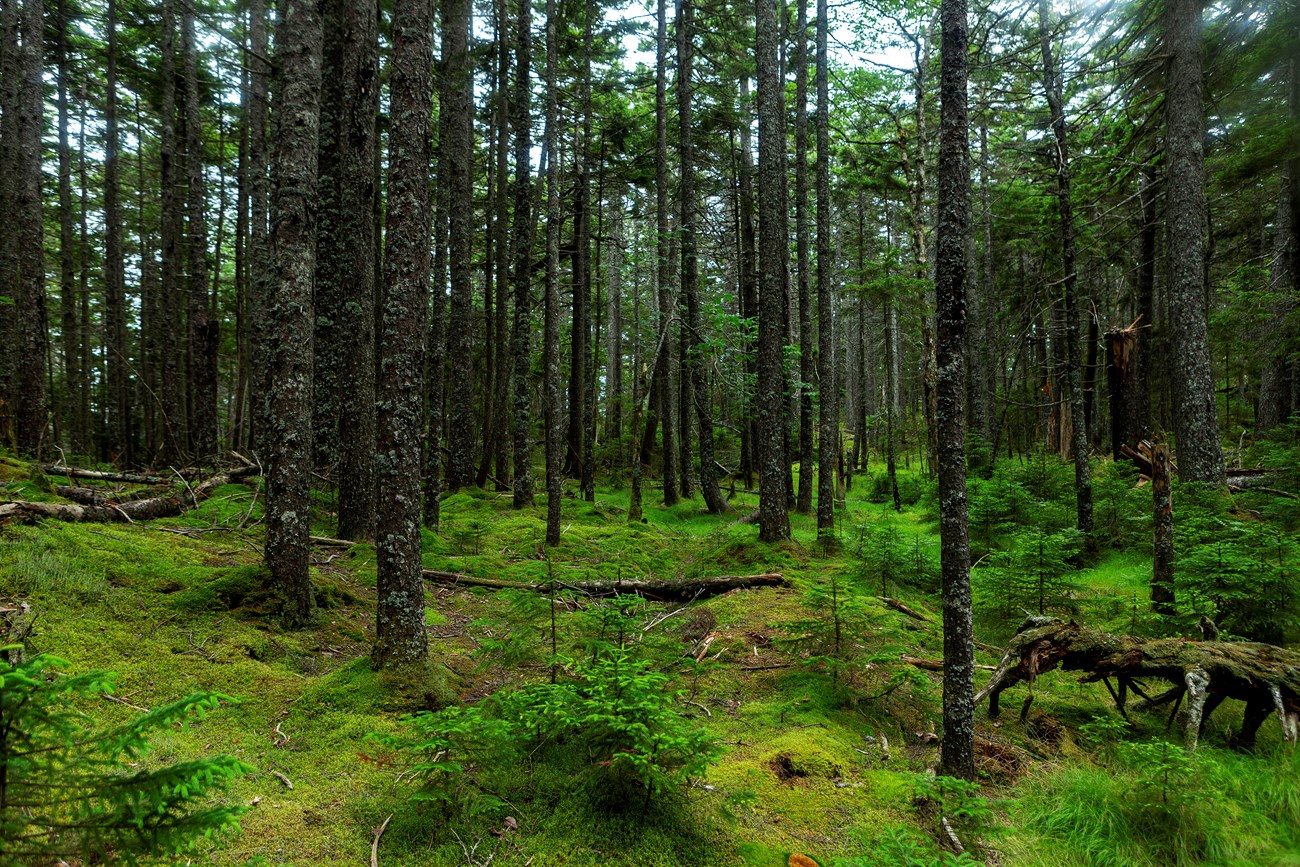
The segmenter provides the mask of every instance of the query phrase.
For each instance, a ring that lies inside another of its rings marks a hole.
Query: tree
[[[473,224],[473,127],[472,74],[469,57],[471,0],[448,0],[442,4],[442,98],[439,115],[445,114],[446,144],[440,152],[439,175],[446,173],[450,206],[448,214],[449,228],[450,300],[447,353],[451,362],[448,429],[447,487],[452,492],[475,483],[474,438],[471,251]]]
[[[829,118],[829,71],[827,51],[829,25],[827,0],[818,0],[816,34],[816,86],[817,96],[816,129],[817,164],[816,169],[817,224],[816,246],[817,268],[818,351],[819,439],[817,525],[819,534],[832,531],[834,524],[835,472],[838,451],[839,409],[839,391],[835,376],[833,305],[834,301],[831,217]]]
[[[288,626],[304,626],[312,616],[313,603],[310,576],[310,533],[312,438],[311,413],[314,309],[312,291],[316,266],[316,178],[320,103],[322,24],[316,5],[308,0],[284,0],[276,37],[278,70],[271,200],[271,274],[268,282],[273,292],[266,333],[276,335],[267,353],[271,391],[265,448],[268,455],[265,558],[273,583],[284,599],[283,618]]]
[[[661,338],[652,381],[652,407],[642,444],[642,450],[649,449],[653,443],[656,421],[662,425],[663,503],[671,507],[678,499],[677,459],[674,404],[671,377],[671,341],[669,337],[672,319],[671,264],[668,193],[667,100],[667,58],[668,46],[666,0],[658,0],[657,25],[655,118],[656,122],[655,187],[657,290]]]
[[[515,95],[512,116],[514,143],[514,207],[512,232],[514,305],[512,325],[512,362],[511,389],[513,430],[512,437],[514,472],[513,504],[516,510],[531,506],[534,500],[532,466],[532,424],[530,376],[531,355],[532,259],[535,225],[531,208],[531,35],[531,0],[517,0]]]
[[[384,496],[378,499],[376,532],[378,597],[375,646],[372,658],[377,667],[396,667],[417,663],[427,656],[421,550],[421,493],[422,387],[431,229],[428,177],[431,157],[430,124],[432,105],[432,0],[412,0],[395,5],[392,23],[393,51],[389,74],[391,123],[387,218],[380,348],[377,483]]]
[[[965,465],[964,414],[964,359],[966,332],[965,287],[970,223],[970,187],[967,102],[968,34],[966,0],[941,0],[941,113],[938,174],[938,214],[936,256],[936,403],[938,480],[939,484],[944,667],[943,678],[943,728],[939,772],[945,776],[974,779],[973,628],[972,624]]]
[[[1205,269],[1204,113],[1201,36],[1202,0],[1168,0],[1164,10],[1165,48],[1168,58],[1168,91],[1165,102],[1166,214],[1168,235],[1170,332],[1172,339],[1171,373],[1179,476],[1184,481],[1223,483],[1224,464],[1217,417],[1215,393],[1209,350]]]
[[[796,81],[795,132],[795,220],[799,354],[799,400],[798,413],[799,459],[800,469],[795,510],[801,513],[811,512],[813,480],[813,380],[816,360],[813,351],[811,282],[809,249],[808,204],[808,147],[807,88],[808,84],[807,31],[807,0],[798,0],[795,40],[795,77]]]
[[[759,243],[760,271],[756,412],[758,422],[760,482],[759,538],[768,543],[790,538],[786,488],[787,462],[786,454],[783,346],[788,264],[787,195],[784,162],[785,143],[783,86],[778,75],[777,48],[777,25],[774,4],[768,0],[756,0],[756,35],[757,99],[759,126]]]
[[[547,522],[546,545],[558,545],[561,536],[562,455],[559,341],[559,298],[558,281],[560,228],[559,165],[556,146],[558,133],[557,54],[558,22],[559,12],[556,0],[546,0],[546,108],[544,152],[548,155],[547,172],[546,242],[543,358],[546,455]]]
[[[108,453],[113,458],[129,464],[133,462],[128,429],[128,369],[124,261],[122,238],[122,211],[120,201],[120,136],[117,114],[117,0],[109,0],[107,8],[107,40],[104,151],[104,211],[105,233],[104,268],[104,344],[106,348]]]

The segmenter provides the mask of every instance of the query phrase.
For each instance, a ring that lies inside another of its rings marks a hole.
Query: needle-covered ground
[[[1267,724],[1255,755],[1231,753],[1224,732],[1240,721],[1240,707],[1227,702],[1195,755],[1165,741],[1166,708],[1121,722],[1103,688],[1056,672],[1039,679],[1028,718],[978,719],[978,789],[934,779],[941,704],[939,674],[925,665],[941,656],[937,591],[937,527],[928,483],[905,475],[909,503],[900,514],[883,504],[883,485],[868,474],[849,492],[832,544],[817,543],[812,517],[793,515],[794,541],[770,547],[736,519],[756,507],[756,494],[734,493],[735,515],[708,517],[697,499],[662,509],[648,491],[645,522],[628,524],[626,490],[600,489],[595,503],[565,498],[562,544],[544,548],[544,507],[513,512],[508,495],[474,490],[445,498],[441,530],[423,536],[426,569],[556,586],[555,594],[426,585],[430,665],[418,673],[376,673],[366,657],[374,630],[375,562],[371,545],[316,547],[313,571],[320,616],[306,631],[286,632],[275,622],[275,595],[259,565],[261,506],[256,479],[228,486],[184,518],[127,524],[46,523],[6,527],[0,540],[0,601],[30,605],[28,649],[65,658],[72,673],[104,668],[118,673],[116,699],[83,700],[87,719],[110,724],[200,689],[222,692],[239,700],[162,737],[144,761],[152,765],[228,752],[253,768],[221,797],[248,806],[240,831],[198,844],[193,864],[354,865],[368,862],[377,830],[388,819],[376,851],[382,865],[922,865],[978,861],[1009,865],[1300,864],[1300,762]],[[1150,629],[1143,600],[1151,556],[1141,542],[1144,501],[1128,477],[1100,484],[1099,518],[1127,538],[1084,565],[1066,549],[1059,576],[1041,544],[1068,527],[1066,472],[1046,458],[1042,467],[1006,468],[972,488],[972,531],[982,665],[991,666],[1029,600],[1043,599],[1047,610],[1116,632]],[[625,597],[602,601],[564,592],[564,583],[591,578],[681,578],[775,572],[789,579],[790,587],[741,590],[678,607]],[[48,479],[8,458],[0,467],[1,499],[53,499]],[[319,533],[329,534],[331,503],[318,501]],[[407,715],[468,707],[425,719],[421,729]]]

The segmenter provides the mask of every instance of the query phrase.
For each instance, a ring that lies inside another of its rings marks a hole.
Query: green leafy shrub
[[[151,750],[151,737],[192,718],[200,718],[229,697],[215,693],[198,693],[147,712],[117,727],[94,728],[77,708],[78,701],[113,692],[114,676],[100,671],[68,677],[57,670],[68,663],[45,654],[19,662],[0,659],[0,804],[0,863],[51,863],[60,859],[97,860],[112,856],[116,863],[133,863],[141,856],[167,856],[191,850],[198,841],[235,828],[246,807],[207,804],[208,798],[251,769],[231,756],[197,759],[145,770],[134,763]]]
[[[1024,533],[1016,536],[1010,550],[991,554],[985,564],[972,572],[973,583],[978,591],[975,604],[984,617],[1006,624],[1016,621],[1026,612],[1044,614],[1051,612],[1072,613],[1075,585],[1066,578],[1075,568],[1072,562],[1082,550],[1083,538],[1077,530],[1070,529],[1051,533]]]

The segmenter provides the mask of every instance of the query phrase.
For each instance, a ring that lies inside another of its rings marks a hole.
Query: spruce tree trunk
[[[812,506],[814,437],[813,400],[815,361],[812,328],[812,307],[808,217],[808,165],[807,148],[808,128],[807,105],[808,71],[807,44],[807,0],[798,0],[795,45],[796,110],[795,115],[795,215],[798,321],[800,357],[799,370],[799,472],[796,509],[801,514],[810,513]]]
[[[66,0],[58,0],[56,10],[56,43],[57,91],[56,102],[58,130],[59,269],[60,303],[60,357],[63,381],[58,418],[61,442],[77,453],[83,453],[84,436],[77,429],[77,408],[83,383],[80,367],[80,347],[78,343],[77,288],[74,255],[72,195],[72,165],[69,132],[68,84],[69,72],[67,49],[69,15]]]
[[[784,90],[777,63],[777,20],[772,0],[756,0],[756,51],[759,134],[759,270],[760,274],[756,409],[760,475],[759,540],[770,543],[790,538],[788,513],[785,405],[785,379],[782,366],[787,308],[788,206],[785,165]]]
[[[179,338],[185,331],[180,302],[184,294],[182,279],[182,203],[177,191],[183,188],[178,166],[179,153],[176,129],[176,104],[175,23],[174,0],[162,0],[162,57],[160,158],[161,162],[161,280],[157,320],[154,325],[161,435],[161,464],[179,466],[186,462],[185,435],[186,412]]]
[[[655,164],[657,289],[661,338],[653,376],[653,407],[642,446],[643,451],[652,447],[655,421],[662,425],[663,499],[665,505],[670,506],[678,501],[678,457],[675,433],[676,420],[671,377],[671,341],[668,337],[672,316],[671,263],[668,193],[667,104],[667,61],[668,45],[666,0],[658,0],[657,16],[656,95],[656,145]]]
[[[624,240],[624,197],[621,191],[612,199],[609,245],[606,260],[607,311],[606,399],[605,439],[618,443],[623,435],[623,330],[622,283],[624,260],[623,246]]]
[[[967,81],[968,53],[967,9],[965,0],[941,0],[940,144],[938,178],[938,223],[936,259],[936,388],[937,455],[939,487],[944,660],[943,691],[944,718],[939,771],[942,775],[974,779],[973,630],[972,626],[964,435],[964,366],[966,323],[964,300],[970,227],[970,179],[968,149]]]
[[[475,430],[472,323],[473,309],[471,262],[473,223],[473,129],[472,73],[469,56],[470,23],[472,11],[470,0],[448,0],[442,5],[443,103],[440,109],[447,114],[445,162],[440,162],[439,173],[446,173],[450,200],[448,261],[450,268],[450,301],[446,351],[451,363],[448,417],[448,441],[447,486],[451,493],[474,483]]]
[[[512,229],[514,306],[511,337],[512,345],[511,407],[513,421],[512,440],[514,470],[513,507],[519,509],[534,506],[534,485],[532,467],[531,357],[532,309],[531,279],[535,222],[531,207],[531,0],[516,0],[516,46],[515,95],[512,116],[514,147],[514,222]]]
[[[117,107],[117,0],[108,0],[104,152],[105,156],[103,198],[105,227],[104,244],[104,336],[107,389],[104,400],[108,451],[115,458],[131,463],[128,451],[128,353],[126,324],[124,259],[122,233],[123,216],[120,198],[120,138]]]
[[[1171,480],[1171,451],[1166,443],[1156,443],[1152,451],[1153,535],[1153,572],[1150,592],[1154,611],[1158,614],[1169,616],[1176,614],[1174,576],[1174,541]]]
[[[250,32],[249,70],[250,86],[248,119],[248,153],[249,223],[247,264],[251,347],[248,352],[251,370],[249,376],[251,392],[248,402],[249,439],[255,453],[264,448],[267,412],[267,397],[270,392],[269,356],[270,338],[268,319],[272,288],[267,279],[270,273],[269,224],[269,198],[267,118],[268,114],[270,74],[268,29],[265,0],[249,0]]]
[[[18,130],[18,104],[21,97],[21,74],[18,20],[20,4],[15,0],[4,0],[0,7],[0,213],[16,213],[19,171]],[[0,410],[0,442],[13,447],[12,405],[14,398],[16,369],[19,361],[17,312],[13,305],[4,304],[0,306],[0,400],[4,400],[4,408]],[[0,293],[11,299],[17,297],[19,290],[18,235],[16,231],[0,232]]]
[[[491,344],[494,350],[494,382],[491,396],[493,425],[486,445],[483,466],[487,466],[490,458],[495,468],[497,490],[506,490],[512,485],[513,467],[507,451],[509,372],[511,361],[507,301],[510,294],[510,275],[511,271],[509,210],[510,200],[509,175],[509,135],[512,107],[509,96],[509,13],[507,0],[498,0],[496,8],[498,65],[497,70],[498,112],[496,136],[496,211],[494,219],[496,251],[495,311]]]
[[[560,229],[559,164],[556,148],[559,118],[557,86],[558,40],[559,13],[557,0],[546,0],[546,95],[545,150],[550,156],[547,166],[547,201],[543,367],[545,372],[544,400],[546,451],[547,522],[546,545],[558,545],[561,537],[561,500],[563,492],[562,463],[564,442],[561,427],[561,392],[559,332],[560,304],[558,282]]]
[[[204,176],[204,156],[198,84],[198,65],[194,9],[187,5],[182,16],[183,100],[185,108],[185,126],[187,178],[188,278],[187,283],[188,321],[189,453],[200,463],[217,455],[217,359],[220,325],[209,299],[208,239],[205,209],[206,183]]]
[[[828,56],[828,0],[817,0],[816,57],[816,82],[817,100],[816,123],[817,154],[816,181],[817,209],[816,213],[817,299],[818,324],[817,385],[819,401],[819,439],[817,524],[819,535],[830,534],[834,529],[835,473],[839,443],[839,385],[837,381],[834,333],[834,262],[831,249],[831,219]]]
[[[377,668],[410,666],[425,659],[428,653],[421,557],[421,484],[422,400],[431,232],[430,189],[432,82],[432,0],[407,0],[394,6],[392,25],[392,58],[389,71],[391,127],[381,335],[379,391],[377,483],[384,496],[378,498],[376,531],[377,575],[376,642],[372,657]]]
[[[1169,0],[1165,7],[1165,49],[1168,56],[1168,91],[1165,104],[1166,138],[1166,216],[1168,233],[1170,332],[1172,340],[1172,390],[1179,473],[1181,480],[1223,484],[1224,468],[1209,347],[1205,284],[1205,233],[1203,72],[1201,62],[1202,0]]]
[[[1043,80],[1055,142],[1052,152],[1056,176],[1058,215],[1060,221],[1062,266],[1064,270],[1062,293],[1064,305],[1067,375],[1071,422],[1071,449],[1075,472],[1077,529],[1087,537],[1094,531],[1091,475],[1082,370],[1083,364],[1080,336],[1074,226],[1068,142],[1060,80],[1054,66],[1049,26],[1050,0],[1038,0],[1040,46],[1043,65]],[[1088,540],[1087,548],[1094,545]]]
[[[738,189],[739,223],[738,236],[741,312],[751,333],[756,333],[755,322],[758,316],[758,300],[757,241],[754,220],[755,208],[753,151],[750,129],[748,77],[742,76],[739,85],[741,109],[741,121],[739,125],[740,161]],[[751,401],[743,413],[742,428],[742,448],[746,456],[742,463],[741,472],[746,490],[753,490],[753,473],[759,465],[759,444],[755,402]],[[755,346],[746,346],[744,371],[747,378],[756,382]]]
[[[267,527],[265,560],[283,600],[285,625],[298,628],[310,622],[313,604],[310,576],[310,527],[312,448],[313,299],[312,290],[316,265],[315,201],[322,31],[316,4],[307,0],[283,0],[276,43],[278,69],[273,190],[271,198],[272,301],[267,333],[275,335],[267,349],[271,389],[265,450],[269,457],[267,472]]]

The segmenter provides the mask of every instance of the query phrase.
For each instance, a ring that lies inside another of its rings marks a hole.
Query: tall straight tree
[[[15,440],[20,452],[39,454],[44,444],[48,411],[46,384],[47,331],[45,300],[45,273],[41,177],[43,114],[42,66],[43,54],[43,0],[25,0],[21,16],[21,96],[17,104],[18,122],[15,211],[14,230],[18,244],[16,292],[13,297],[17,314],[17,336],[19,343],[15,396]]]
[[[375,346],[378,119],[379,93],[377,11],[376,0],[329,0],[322,4],[326,47],[322,100],[320,254],[317,270],[317,296],[322,306],[317,315],[316,369],[326,379],[315,388],[314,429],[328,440],[316,445],[317,461],[336,462],[338,487],[338,536],[350,539],[370,538],[374,529],[375,505],[374,463],[375,449]]]
[[[964,355],[966,335],[965,287],[970,226],[970,186],[967,97],[968,63],[967,0],[941,0],[940,131],[938,175],[938,216],[936,254],[936,367],[937,467],[939,484],[944,665],[943,678],[943,728],[939,773],[970,780],[974,778],[973,632],[971,602],[964,429]]]
[[[270,256],[269,241],[269,179],[267,173],[268,152],[267,123],[271,69],[268,54],[269,38],[265,0],[250,0],[249,11],[250,26],[249,57],[248,163],[246,173],[249,192],[248,278],[247,285],[251,340],[252,344],[247,353],[251,370],[248,377],[252,391],[248,398],[249,438],[257,450],[264,447],[267,413],[267,396],[270,392],[268,351],[271,341],[267,325],[272,289],[268,282]]]
[[[58,126],[59,273],[60,297],[60,352],[64,382],[59,417],[63,442],[79,453],[85,450],[84,416],[79,413],[84,385],[80,364],[81,340],[78,318],[78,291],[73,234],[74,216],[72,202],[72,157],[69,134],[69,107],[68,84],[72,73],[68,56],[69,22],[70,15],[66,0],[58,0],[56,11],[56,41],[57,88],[56,103]]]
[[[515,94],[511,117],[514,141],[514,207],[512,231],[513,268],[512,371],[511,377],[512,441],[514,472],[513,507],[519,509],[534,505],[534,486],[532,470],[532,424],[530,370],[531,366],[532,258],[535,225],[531,209],[531,0],[516,0]]]
[[[161,462],[178,466],[185,456],[185,409],[179,337],[183,329],[182,307],[182,205],[178,191],[184,188],[178,166],[179,153],[176,128],[175,0],[162,0],[160,158],[161,204],[161,282],[156,317],[151,324],[155,335],[154,346],[156,352],[161,434]]]
[[[711,394],[703,374],[697,243],[697,209],[694,162],[692,82],[694,51],[694,8],[692,0],[679,0],[677,19],[678,47],[678,73],[677,77],[681,174],[679,187],[680,213],[681,282],[687,315],[685,333],[688,348],[682,369],[683,381],[691,384],[682,392],[692,395],[699,429],[700,486],[709,514],[719,514],[730,510],[719,488],[715,449]]]
[[[1071,445],[1075,476],[1077,529],[1088,537],[1093,531],[1093,513],[1091,471],[1089,460],[1089,435],[1086,419],[1083,382],[1083,360],[1079,329],[1079,312],[1075,246],[1075,231],[1071,187],[1071,173],[1061,77],[1054,65],[1050,26],[1051,0],[1038,0],[1040,49],[1043,65],[1043,83],[1051,116],[1050,121],[1056,145],[1051,151],[1055,172],[1062,266],[1064,271],[1061,284],[1064,311],[1067,360],[1067,374],[1071,427]]]
[[[546,545],[558,545],[561,534],[562,462],[564,445],[561,426],[561,393],[559,331],[560,306],[558,280],[560,227],[559,162],[556,153],[559,117],[557,82],[559,13],[557,0],[546,0],[546,55],[545,72],[546,110],[544,152],[549,155],[546,172],[546,244],[543,353],[544,383],[545,449],[547,504]]]
[[[673,505],[678,501],[677,457],[675,430],[675,414],[671,376],[671,348],[672,296],[670,286],[672,272],[668,196],[667,97],[667,0],[658,0],[657,14],[656,71],[656,148],[655,157],[657,293],[658,297],[660,338],[652,378],[653,413],[647,423],[643,451],[652,445],[655,419],[662,425],[663,495],[665,505]]]
[[[473,84],[469,53],[471,0],[446,0],[442,4],[442,111],[446,116],[446,140],[437,171],[446,174],[450,199],[449,226],[450,303],[447,352],[451,362],[448,431],[447,487],[453,492],[474,483],[474,375],[472,333],[473,296],[471,250],[473,227]]]
[[[1165,100],[1166,214],[1168,235],[1170,332],[1172,340],[1171,371],[1178,470],[1181,480],[1223,484],[1224,466],[1209,348],[1205,261],[1206,211],[1204,181],[1204,124],[1202,50],[1202,0],[1168,0],[1164,9],[1165,51],[1168,61],[1167,95]]]
[[[107,394],[104,398],[108,452],[111,458],[131,465],[133,456],[128,449],[128,361],[124,258],[122,234],[123,216],[120,195],[120,138],[117,109],[117,0],[107,0],[107,35],[103,200],[105,229],[104,248],[104,337]]]
[[[316,263],[316,181],[322,34],[321,20],[314,0],[283,0],[276,40],[277,69],[271,222],[272,271],[268,280],[273,292],[266,333],[272,337],[268,351],[271,390],[265,451],[269,456],[267,472],[267,526],[265,560],[284,603],[283,618],[290,627],[304,626],[311,618],[313,603],[310,576],[310,520],[312,464],[313,286]]]
[[[817,525],[819,534],[828,533],[834,528],[835,469],[837,463],[839,422],[839,391],[835,376],[835,354],[833,310],[833,263],[831,245],[828,42],[828,0],[817,0],[816,53],[816,89],[817,93],[816,132],[817,163],[816,170],[817,233],[816,240],[817,275],[818,335],[817,369],[819,404],[819,439]]]
[[[186,143],[188,266],[187,294],[188,298],[188,329],[189,453],[199,460],[211,459],[217,453],[217,427],[218,349],[220,325],[213,313],[208,290],[208,243],[205,200],[204,155],[198,80],[198,50],[195,31],[195,12],[192,4],[186,4],[182,16],[182,36],[183,92]]]
[[[18,106],[21,95],[21,75],[19,29],[18,25],[20,5],[17,0],[3,0],[0,4],[0,212],[8,214],[16,212],[19,155],[18,146]],[[12,304],[0,304],[0,398],[8,404],[14,399],[16,369],[19,361],[17,349],[18,331],[17,315]],[[17,231],[0,232],[0,293],[9,299],[17,298],[19,273]],[[0,436],[8,445],[13,433],[10,418],[0,421]]]
[[[784,86],[779,75],[777,54],[778,26],[773,0],[756,0],[757,107],[759,126],[759,291],[756,414],[757,418],[760,495],[759,516],[759,539],[768,543],[790,538],[790,526],[787,511],[787,470],[783,354],[788,276],[788,203],[785,164]]]
[[[407,0],[394,5],[390,73],[390,107],[391,119],[387,222],[380,349],[377,482],[384,495],[377,504],[377,596],[376,641],[372,658],[378,668],[416,664],[427,656],[421,553],[421,490],[422,388],[431,232],[429,174],[431,156],[430,121],[432,106],[432,0]]]
[[[813,404],[812,394],[815,364],[811,314],[812,307],[808,215],[808,127],[807,104],[808,75],[807,38],[807,0],[797,0],[795,47],[796,104],[795,109],[795,218],[799,344],[799,459],[800,467],[795,510],[806,515],[812,507],[814,441]]]

